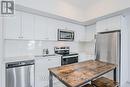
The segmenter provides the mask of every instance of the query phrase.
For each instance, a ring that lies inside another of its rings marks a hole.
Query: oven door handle
[[[72,56],[62,56],[63,59],[68,58],[74,57],[78,57],[78,55],[74,55]]]

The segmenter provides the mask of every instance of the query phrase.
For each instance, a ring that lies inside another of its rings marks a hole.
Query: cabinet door
[[[35,87],[42,87],[50,85],[49,84],[49,73],[48,68],[56,67],[61,65],[61,59],[59,55],[59,57],[57,56],[53,56],[51,57],[47,57],[41,58],[36,60],[35,65]],[[55,83],[55,80],[54,81]]]
[[[46,22],[46,18],[41,16],[35,16],[35,39],[38,40],[48,40],[49,39],[48,36],[48,25],[47,27],[48,24]]]
[[[85,28],[80,28],[78,32],[79,36],[78,34],[79,41],[82,41],[80,42],[85,41]]]
[[[93,41],[95,38],[96,29],[96,25],[95,24],[93,25],[87,26],[85,32],[86,41]]]
[[[3,23],[4,31],[4,36],[5,34],[4,38],[7,39],[17,39],[21,38],[21,13],[17,11],[16,12],[13,16],[8,16],[4,17],[4,25]]]
[[[23,39],[30,39],[28,40],[33,39],[34,35],[34,16],[31,14],[26,13],[22,12],[22,35]]]
[[[47,85],[48,77],[47,79],[48,73],[48,68],[49,64],[48,59],[41,58],[43,59],[37,59],[35,63],[35,87],[43,87]]]
[[[58,26],[58,22],[57,24],[58,20],[48,18],[46,22],[46,23],[48,27],[47,26],[48,32],[48,38],[49,40],[53,40],[56,41],[57,40],[57,36]]]
[[[77,26],[79,27],[76,27],[75,32],[75,41],[80,41],[78,42],[82,41],[81,42],[84,41],[85,41],[85,27],[81,26]]]
[[[48,58],[48,59],[50,63],[49,68],[60,66],[61,66],[61,57],[55,57],[57,56],[52,57],[54,56]]]
[[[116,30],[120,30],[121,28],[121,17],[123,16],[116,16],[114,17],[113,17],[99,21],[96,23],[97,32],[111,31]]]
[[[101,20],[103,21],[98,21],[96,24],[96,28],[97,32],[103,32],[108,31],[107,27],[107,23],[106,20]]]
[[[106,19],[106,23],[107,22],[106,24],[106,28],[110,31],[115,30],[120,30],[121,28],[121,16],[117,16],[110,18]]]
[[[56,56],[58,57],[55,56],[50,57],[48,58],[49,66],[48,68],[51,68],[61,66],[61,57]],[[59,81],[55,78],[53,78],[53,83],[57,83]],[[48,73],[48,80],[49,78],[49,71]],[[49,83],[48,82],[48,84],[49,84]]]

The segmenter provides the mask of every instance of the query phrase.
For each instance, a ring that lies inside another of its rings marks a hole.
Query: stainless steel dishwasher
[[[28,60],[30,61],[25,61],[15,62],[7,63],[6,66],[6,87],[34,87],[34,60]]]

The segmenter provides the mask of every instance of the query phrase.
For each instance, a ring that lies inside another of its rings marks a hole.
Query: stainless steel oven
[[[65,65],[75,63],[79,62],[78,61],[78,54],[74,53],[74,54],[63,55],[61,61],[61,65]]]
[[[74,31],[68,30],[66,30],[58,29],[58,41],[73,41],[74,39]]]
[[[78,53],[74,53],[70,52],[70,48],[68,47],[55,47],[54,51],[55,51],[56,54],[58,54],[62,55],[61,60],[61,65],[65,65],[75,63],[79,62],[78,61]]]

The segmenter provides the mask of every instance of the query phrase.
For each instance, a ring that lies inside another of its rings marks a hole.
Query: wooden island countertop
[[[83,85],[88,82],[104,74],[113,70],[115,71],[116,67],[116,65],[114,64],[104,62],[100,61],[90,60],[88,61],[82,62],[71,64],[58,67],[53,68],[49,68],[49,70],[52,77],[53,74],[56,78],[57,78],[68,87],[81,87],[79,86]],[[50,87],[52,87],[52,82],[50,83]],[[51,76],[50,80],[51,82],[52,80],[52,78]]]

